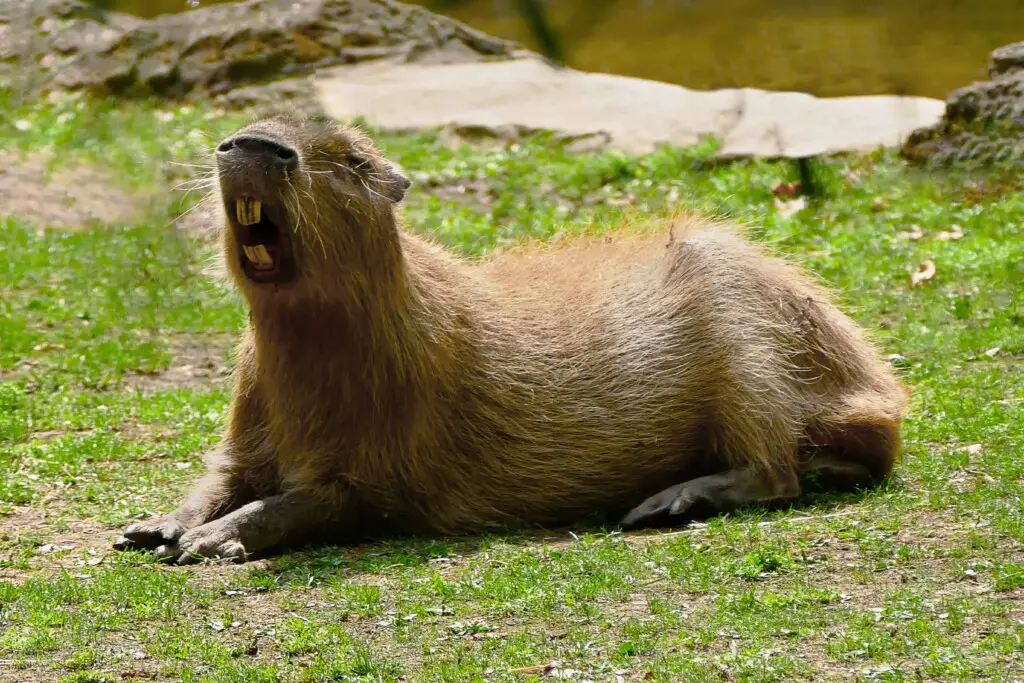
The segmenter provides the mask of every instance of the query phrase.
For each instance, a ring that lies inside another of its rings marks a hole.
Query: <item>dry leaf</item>
[[[889,204],[884,198],[880,197],[875,197],[872,202],[871,210],[876,213],[884,210],[888,208]]]
[[[998,354],[1001,349],[1000,347],[995,347],[984,352],[984,354],[990,358],[994,358]]]
[[[513,669],[511,673],[526,674],[542,674],[550,668],[549,665],[537,665],[533,666],[530,666]]]
[[[799,194],[801,189],[801,184],[797,181],[792,183],[780,183],[773,187],[772,192],[774,196],[795,196]]]
[[[915,287],[924,283],[932,279],[936,273],[936,266],[934,262],[930,260],[926,260],[918,266],[916,271],[911,274],[911,286]]]
[[[802,210],[808,205],[805,197],[801,197],[791,200],[786,200],[774,199],[774,205],[783,217],[789,217]]]
[[[914,225],[907,231],[901,231],[898,235],[901,239],[912,240],[918,240],[924,237],[924,233],[919,226]]]
[[[949,231],[943,231],[937,234],[937,238],[941,240],[951,240],[955,241],[963,238],[964,234],[961,227],[958,225],[951,226]]]
[[[575,677],[582,673],[581,671],[569,668],[561,668],[560,662],[556,660],[546,665],[541,665],[524,667],[512,670],[513,673],[525,674],[529,675],[538,674],[558,679],[570,679]]]

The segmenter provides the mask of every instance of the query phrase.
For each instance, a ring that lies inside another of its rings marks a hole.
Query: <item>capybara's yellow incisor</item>
[[[471,263],[403,229],[396,210],[410,183],[359,131],[324,120],[273,117],[252,123],[224,141],[216,152],[223,209],[223,265],[246,299],[251,320],[238,346],[230,420],[203,476],[177,510],[163,517],[130,525],[116,546],[149,548],[181,562],[201,557],[247,558],[301,542],[343,542],[390,534],[471,532],[489,527],[564,524],[610,514],[627,527],[678,522],[743,506],[794,499],[810,471],[837,490],[876,484],[889,474],[898,455],[905,390],[856,324],[829,302],[828,294],[797,268],[767,254],[723,222],[689,217],[617,235],[523,248]]]

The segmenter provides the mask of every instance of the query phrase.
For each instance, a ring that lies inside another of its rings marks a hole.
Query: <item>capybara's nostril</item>
[[[286,146],[280,145],[275,149],[275,153],[282,162],[288,164],[295,162],[297,162],[298,158],[297,152],[293,149]]]
[[[230,138],[221,143],[217,148],[217,153],[224,153],[228,152],[234,148],[234,140]]]
[[[271,139],[258,136],[239,136],[232,140],[233,147],[244,153],[260,156],[277,165],[290,170],[296,167],[298,163],[298,154],[293,148]]]

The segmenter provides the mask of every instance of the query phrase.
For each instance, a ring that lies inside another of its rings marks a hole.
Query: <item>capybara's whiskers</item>
[[[361,177],[360,176],[359,180],[362,185],[370,194],[375,196],[383,200],[387,201],[387,197],[373,189],[367,184],[366,180]]]
[[[310,204],[313,206],[315,213],[314,220],[310,226],[321,247],[322,252],[325,258],[327,258],[327,250],[318,226],[319,225],[320,215],[319,206],[309,189],[303,189],[303,194],[310,200]]]
[[[201,169],[213,172],[216,172],[217,168],[215,164],[193,164],[181,162],[173,161],[168,161],[169,164],[183,167]]]
[[[181,190],[190,191],[202,188],[212,188],[216,183],[216,179],[213,175],[205,177],[193,178],[174,185],[172,189],[176,191]]]
[[[169,227],[175,224],[184,221],[194,213],[201,212],[213,204],[216,194],[214,189],[210,188],[194,205],[187,210],[181,213],[176,217],[169,220],[164,227]],[[209,226],[211,232],[214,226]]]

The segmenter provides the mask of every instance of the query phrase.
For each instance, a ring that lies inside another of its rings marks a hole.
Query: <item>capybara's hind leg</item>
[[[867,467],[860,463],[844,459],[827,454],[816,454],[809,461],[800,464],[804,482],[811,481],[819,488],[824,490],[841,491],[851,491],[872,486],[876,482]]]
[[[798,465],[801,475],[809,475],[818,481],[822,488],[845,491],[866,488],[877,485],[886,479],[891,472],[900,450],[900,435],[899,418],[882,411],[859,411],[855,414],[846,415],[842,422],[834,423],[826,430],[819,429],[812,439],[816,445],[812,457]]]
[[[627,514],[621,521],[621,526],[630,527],[658,525],[666,523],[680,522],[730,511],[742,507],[783,501],[799,497],[800,485],[795,473],[786,471],[769,474],[753,468],[741,468],[701,477],[678,484],[650,497]]]

